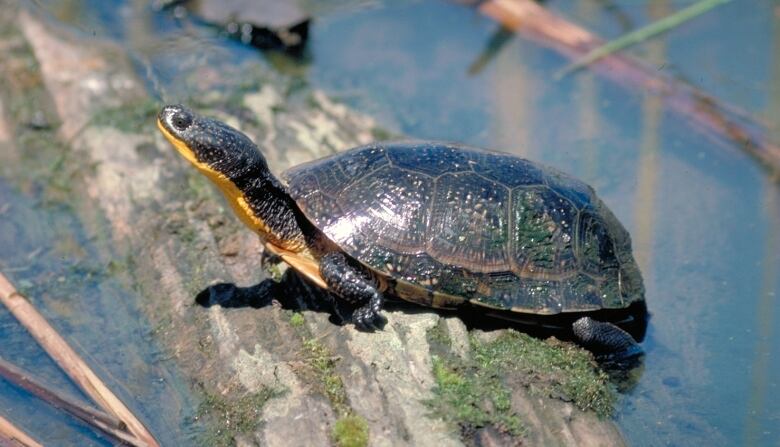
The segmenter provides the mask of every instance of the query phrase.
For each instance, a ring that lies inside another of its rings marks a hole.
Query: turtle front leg
[[[373,321],[378,317],[384,301],[382,295],[377,289],[376,284],[358,268],[349,264],[345,255],[339,251],[326,254],[321,260],[320,267],[320,273],[330,289],[340,298],[352,304],[361,305],[353,314],[353,321],[356,326],[363,329],[373,326]]]
[[[588,317],[582,317],[573,323],[572,328],[575,336],[581,345],[592,352],[599,357],[605,357],[619,361],[640,355],[643,351],[639,345],[628,332],[611,323],[598,321]]]

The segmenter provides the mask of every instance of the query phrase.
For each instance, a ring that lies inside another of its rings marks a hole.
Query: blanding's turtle
[[[450,309],[464,306],[498,315],[570,316],[563,320],[577,341],[595,352],[628,357],[642,351],[630,334],[607,320],[627,309],[636,309],[628,319],[644,319],[644,289],[640,273],[632,254],[629,234],[588,185],[550,168],[514,156],[445,143],[424,141],[376,143],[356,148],[288,169],[279,180],[271,173],[261,152],[246,135],[219,121],[202,117],[180,105],[165,106],[158,115],[158,127],[179,153],[218,186],[242,221],[261,236],[267,250],[280,258],[313,283],[357,307],[352,319],[358,327],[371,327],[382,309],[385,295],[432,307]]]

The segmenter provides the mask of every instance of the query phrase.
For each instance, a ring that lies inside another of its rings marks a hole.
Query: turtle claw
[[[386,319],[382,316],[380,312],[382,301],[380,296],[376,299],[372,299],[370,303],[354,311],[352,318],[354,324],[359,330],[371,332],[382,328],[386,323]]]
[[[372,306],[365,306],[360,308],[355,311],[352,318],[353,322],[357,329],[363,331],[367,331],[371,332],[377,329],[377,326],[373,322],[381,316],[370,307]]]

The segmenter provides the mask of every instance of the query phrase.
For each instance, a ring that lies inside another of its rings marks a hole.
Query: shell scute
[[[512,210],[513,254],[516,264],[532,273],[547,271],[562,272],[576,269],[578,265],[574,248],[575,243],[574,236],[578,211],[570,202],[546,187],[532,187],[512,190]]]
[[[339,193],[338,200],[343,212],[353,217],[353,222],[358,222],[351,232],[360,234],[362,240],[388,247],[400,253],[413,253],[425,250],[426,220],[434,181],[425,175],[407,171],[386,164],[378,170],[355,181]]]
[[[339,157],[339,165],[346,176],[350,178],[357,178],[371,172],[388,164],[389,162],[385,155],[385,150],[382,146],[368,146],[364,150],[354,151],[348,157]]]
[[[533,163],[527,160],[502,154],[488,153],[479,153],[475,158],[477,162],[472,165],[475,172],[488,179],[501,184],[508,188],[514,188],[520,186],[541,185],[545,184],[545,175],[544,171]]]
[[[595,192],[591,187],[583,182],[569,176],[551,168],[548,168],[548,174],[546,177],[546,184],[558,194],[566,198],[578,209],[582,209],[592,204],[595,197]]]
[[[471,170],[471,154],[463,151],[456,147],[440,143],[422,142],[410,142],[396,145],[387,151],[388,160],[395,166],[405,169],[426,174],[435,177],[447,173]]]
[[[468,267],[473,271],[486,271],[505,270],[508,264],[509,235],[508,217],[509,191],[502,185],[485,179],[470,172],[441,175],[437,180],[428,229],[428,252],[437,259],[446,263]]]

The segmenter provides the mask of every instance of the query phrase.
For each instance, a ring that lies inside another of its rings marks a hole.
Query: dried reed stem
[[[92,370],[56,331],[24,296],[18,293],[5,276],[0,273],[0,300],[11,312],[14,316],[31,334],[43,348],[78,386],[103,409],[125,423],[132,434],[137,438],[136,445],[143,445],[151,447],[159,446],[156,440],[146,428],[132,413],[124,404],[98,377]]]

